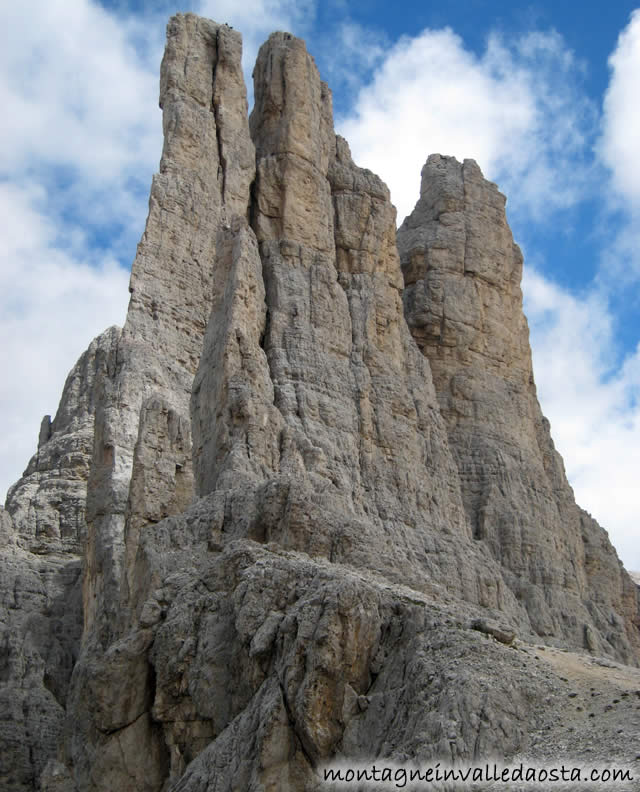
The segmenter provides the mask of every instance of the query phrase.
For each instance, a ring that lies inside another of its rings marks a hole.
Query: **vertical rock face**
[[[333,131],[331,97],[302,41],[286,33],[274,33],[260,51],[254,74],[256,106],[248,120],[239,33],[188,13],[170,20],[160,82],[165,140],[160,172],[153,180],[147,224],[133,267],[126,325],[99,338],[71,374],[56,420],[43,422],[38,454],[0,512],[0,537],[6,573],[0,588],[0,692],[8,715],[0,724],[0,746],[10,759],[0,770],[0,783],[50,792],[300,790],[318,789],[317,767],[330,758],[469,759],[522,751],[547,687],[519,654],[485,635],[547,635],[562,643],[638,662],[637,595],[601,529],[576,507],[536,399],[520,291],[521,257],[504,219],[504,199],[473,164],[434,156],[425,166],[421,201],[396,238],[395,211],[384,183],[353,163],[347,143]]]
[[[502,566],[505,579],[525,608],[537,634],[570,636],[578,646],[596,628],[598,649],[618,652],[630,660],[638,649],[637,604],[631,583],[614,554],[603,530],[577,507],[537,399],[521,291],[522,256],[511,235],[504,212],[505,198],[484,178],[475,162],[432,155],[423,169],[420,200],[397,234],[405,282],[405,312],[411,332],[430,364],[451,447],[458,466],[464,502],[476,539],[487,545]]]
[[[400,264],[395,244],[395,214],[386,188],[376,176],[353,165],[346,142],[333,133],[331,97],[302,41],[287,34],[273,34],[260,51],[254,73],[256,104],[250,120],[257,162],[250,228],[231,229],[220,245],[218,261],[224,291],[216,298],[192,400],[196,471],[201,496],[227,487],[238,514],[245,514],[244,529],[236,522],[229,530],[263,540],[274,539],[287,547],[372,568],[420,587],[440,584],[496,607],[504,605],[498,570],[487,556],[476,557],[460,498],[457,479],[426,363],[409,337],[402,313]]]
[[[189,418],[189,398],[202,347],[202,340],[211,309],[218,229],[238,213],[247,216],[249,188],[254,176],[254,150],[248,132],[246,91],[241,70],[241,35],[227,27],[190,15],[174,17],[167,29],[167,46],[161,69],[160,104],[163,110],[164,145],[159,174],[153,178],[148,221],[132,268],[130,304],[122,336],[109,364],[109,376],[104,378],[98,412],[88,505],[89,541],[84,581],[85,621],[87,629],[102,615],[105,640],[118,608],[128,509],[132,508],[132,520],[139,523],[140,495],[149,476],[162,479],[164,514],[155,507],[146,515],[156,520],[184,507],[190,501],[191,461]],[[161,442],[149,436],[160,427],[140,416],[149,416],[142,403],[160,397],[176,425],[181,423],[181,455],[173,472],[152,470],[162,460],[140,453],[134,463],[135,449]],[[141,477],[138,485],[131,476]]]
[[[55,756],[64,719],[72,671],[78,656],[82,624],[81,577],[80,558],[36,555],[15,546],[0,547],[0,563],[2,570],[0,581],[0,788],[20,792],[38,789],[38,780],[49,759]],[[7,533],[14,533],[6,512],[0,511],[0,518]]]
[[[127,607],[136,587],[130,573],[143,532],[151,525],[186,508],[194,496],[189,402],[194,375],[201,355],[203,337],[212,306],[218,233],[237,216],[246,219],[256,160],[248,129],[246,91],[241,70],[241,37],[233,29],[190,15],[173,17],[167,28],[167,46],[161,69],[160,102],[163,112],[164,145],[159,174],[153,179],[146,227],[132,268],[129,311],[120,339],[108,358],[100,383],[87,507],[88,537],[83,578],[84,631],[83,651],[77,665],[70,707],[76,712],[69,747],[79,783],[90,788],[127,788],[133,775],[137,789],[156,789],[163,781],[167,761],[159,727],[149,719],[153,670],[145,658],[149,642],[137,635],[118,649],[116,666],[107,650],[136,616]],[[121,670],[131,673],[125,707],[100,701],[96,680],[115,686]],[[135,764],[141,751],[148,754],[147,764]]]

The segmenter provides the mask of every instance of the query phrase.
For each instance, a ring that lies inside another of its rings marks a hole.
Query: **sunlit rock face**
[[[57,417],[41,427],[39,450],[0,515],[2,549],[0,691],[7,715],[0,719],[1,784],[20,791],[312,790],[319,787],[318,767],[330,759],[467,760],[526,751],[552,691],[565,695],[563,676],[540,672],[529,641],[544,641],[638,663],[638,595],[600,527],[576,506],[537,402],[520,288],[522,259],[504,218],[504,199],[473,162],[432,155],[425,166],[420,201],[396,236],[396,214],[381,179],[353,163],[347,142],[334,133],[331,96],[302,40],[277,32],[261,48],[254,72],[255,107],[249,119],[241,66],[241,34],[188,13],[170,19],[161,76],[164,150],[151,190],[149,217],[132,270],[130,308],[123,330],[111,329],[92,344],[70,375]]]
[[[414,339],[429,362],[451,450],[456,460],[465,507],[475,539],[488,547],[501,566],[504,579],[526,611],[536,634],[559,637],[579,647],[588,634],[593,648],[612,653],[631,663],[638,650],[637,595],[606,534],[588,514],[578,508],[536,396],[527,323],[522,310],[522,256],[511,235],[504,212],[505,199],[495,185],[485,180],[475,161],[431,155],[423,168],[420,199],[397,233],[405,283],[404,300],[406,318]]]

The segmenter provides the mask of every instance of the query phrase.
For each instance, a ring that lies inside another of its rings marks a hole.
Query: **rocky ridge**
[[[127,322],[96,339],[70,375],[54,422],[43,421],[38,452],[2,510],[2,548],[0,692],[9,714],[0,724],[0,784],[15,790],[298,790],[319,788],[316,769],[332,757],[423,761],[520,755],[532,749],[546,701],[563,689],[561,671],[536,672],[539,641],[633,665],[640,663],[638,592],[600,527],[577,507],[537,401],[520,290],[522,258],[505,221],[503,197],[472,162],[432,155],[424,167],[420,201],[398,233],[388,190],[377,176],[354,165],[346,142],[333,131],[331,96],[301,40],[275,32],[261,49],[254,73],[255,106],[249,119],[238,32],[188,13],[170,20],[159,88],[165,139],[160,171],[152,183],[149,215],[132,270]],[[578,729],[572,751],[591,739]]]

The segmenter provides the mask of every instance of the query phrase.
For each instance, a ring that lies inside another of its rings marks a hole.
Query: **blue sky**
[[[628,2],[508,3],[485,0],[450,0],[446,3],[320,0],[196,0],[189,8],[166,2],[98,2],[94,0],[29,0],[0,8],[0,100],[4,111],[0,136],[0,201],[3,245],[0,249],[0,363],[5,375],[1,384],[0,496],[19,476],[34,451],[41,415],[55,412],[65,375],[91,339],[110,324],[122,324],[126,312],[128,271],[145,222],[149,184],[161,152],[161,119],[157,105],[159,65],[168,15],[188,9],[232,25],[244,34],[245,72],[248,81],[259,45],[273,29],[286,29],[304,37],[333,93],[337,129],[349,140],[356,162],[379,173],[389,185],[401,221],[417,200],[420,169],[430,152],[474,158],[507,195],[509,221],[525,255],[524,291],[539,395],[578,501],[606,527],[628,568],[640,569],[637,472],[640,460],[640,325],[638,318],[640,267],[640,13]]]

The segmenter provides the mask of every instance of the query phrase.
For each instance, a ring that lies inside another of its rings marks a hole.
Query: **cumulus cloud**
[[[604,101],[603,132],[600,144],[600,153],[607,166],[611,169],[613,184],[620,198],[627,202],[636,212],[640,211],[640,156],[638,156],[638,141],[640,141],[640,104],[638,100],[638,77],[640,73],[640,8],[631,15],[629,24],[620,35],[616,47],[609,60],[611,77]]]
[[[640,154],[637,147],[640,136],[640,107],[637,100],[637,82],[640,71],[640,8],[632,14],[629,23],[619,36],[616,48],[609,59],[610,81],[604,98],[601,134],[597,149],[600,159],[607,168],[609,176],[606,193],[606,199],[610,214],[607,220],[607,228],[616,228],[615,236],[609,240],[602,259],[600,277],[602,287],[611,290],[622,287],[628,290],[629,284],[640,277]]]
[[[491,36],[481,58],[466,49],[462,40],[450,29],[426,30],[414,38],[403,37],[389,52],[370,83],[360,91],[353,114],[339,120],[340,131],[350,141],[356,162],[378,172],[389,186],[401,220],[412,209],[419,193],[419,174],[428,154],[436,152],[477,159],[486,176],[499,182],[506,191],[513,185],[513,205],[537,216],[554,209],[567,207],[579,200],[590,172],[584,143],[593,135],[596,109],[579,88],[583,68],[556,33],[534,33],[506,42],[498,36]]]
[[[56,195],[64,195],[68,185],[81,185],[85,199],[117,191],[112,200],[101,206],[100,222],[121,217],[119,204],[124,192],[130,193],[156,167],[160,153],[157,67],[160,55],[160,28],[142,28],[132,18],[119,21],[99,6],[85,0],[33,0],[29,5],[3,4],[0,20],[7,35],[0,50],[0,98],[5,113],[0,135],[0,166],[4,179],[23,177],[25,173],[41,182],[46,180],[56,187]],[[84,221],[94,223],[93,206],[84,204]],[[81,204],[70,194],[69,202]],[[141,41],[143,29],[147,31],[145,41]],[[113,217],[105,216],[112,207]]]
[[[2,438],[0,449],[0,491],[4,492],[18,478],[35,449],[40,417],[55,412],[66,374],[92,338],[112,323],[123,323],[128,295],[128,274],[111,255],[95,255],[80,259],[60,246],[57,229],[42,209],[48,198],[42,187],[35,184],[17,186],[5,183],[0,186],[0,215],[5,225],[0,263],[0,369],[4,373],[0,383],[0,411],[3,417]]]
[[[549,281],[533,268],[526,267],[523,285],[526,312],[529,320],[537,387],[544,412],[550,420],[554,441],[565,462],[568,477],[575,491],[577,502],[594,516],[608,531],[611,539],[628,568],[640,570],[640,546],[638,542],[637,472],[640,467],[640,349],[636,349],[619,363],[620,351],[615,342],[615,320],[604,295],[597,290],[577,297]]]
[[[54,413],[66,374],[92,338],[112,323],[122,324],[128,295],[128,274],[118,259],[132,255],[144,221],[150,177],[159,159],[161,144],[157,73],[164,27],[143,27],[134,17],[115,16],[88,0],[33,0],[28,4],[2,4],[0,22],[4,35],[0,55],[0,101],[3,107],[3,123],[0,129],[0,213],[3,225],[3,245],[0,263],[0,364],[5,375],[0,387],[3,421],[0,455],[0,498],[22,471],[35,448],[39,421],[44,413]]]

